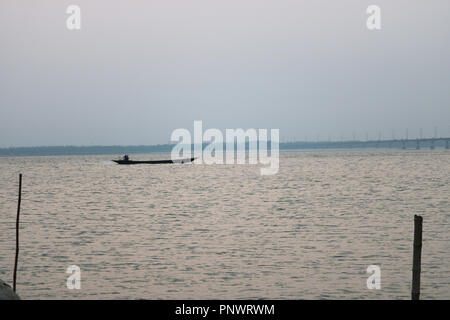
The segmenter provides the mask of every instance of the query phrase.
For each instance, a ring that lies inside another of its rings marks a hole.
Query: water
[[[259,176],[259,166],[243,165],[164,165],[118,166],[107,162],[114,156],[93,156],[0,158],[0,278],[11,283],[14,260],[16,203],[19,171],[24,174],[21,225],[21,246],[18,275],[18,293],[25,299],[236,299],[249,298],[300,299],[410,299],[414,213],[424,216],[424,233],[422,263],[422,299],[450,299],[450,227],[449,220],[450,152],[444,150],[396,151],[325,151],[281,153],[279,174],[272,176]],[[66,269],[70,264],[81,267],[81,290],[66,289]],[[381,290],[368,290],[366,268],[373,263],[381,267]],[[168,155],[140,155],[140,159],[163,158]]]

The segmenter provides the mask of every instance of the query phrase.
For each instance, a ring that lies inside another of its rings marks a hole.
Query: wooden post
[[[19,224],[20,210],[21,200],[22,180],[22,174],[20,174],[19,177],[19,185],[18,204],[16,222],[16,244],[15,261],[13,277],[13,291],[16,292],[16,283],[17,267],[18,263],[19,245]]]
[[[421,265],[421,260],[422,238],[422,227],[423,217],[415,215],[414,218],[414,234],[413,257],[412,281],[411,300],[420,300],[420,287]]]

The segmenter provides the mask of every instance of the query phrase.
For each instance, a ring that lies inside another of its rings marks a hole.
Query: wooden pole
[[[421,260],[422,238],[422,227],[423,217],[415,215],[414,218],[414,234],[413,257],[412,283],[411,300],[420,300],[420,287],[421,265]]]
[[[19,177],[19,184],[18,205],[17,211],[16,226],[16,244],[15,261],[13,277],[13,291],[16,292],[16,283],[17,267],[18,263],[19,245],[19,225],[20,209],[21,201],[22,181],[22,174],[20,174]]]

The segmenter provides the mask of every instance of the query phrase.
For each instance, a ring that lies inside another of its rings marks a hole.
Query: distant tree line
[[[162,144],[160,145],[120,146],[59,146],[37,147],[22,147],[0,148],[0,156],[39,156],[62,155],[113,155],[134,154],[157,153],[168,153],[172,151],[174,144]],[[369,148],[374,149],[378,148],[387,149],[417,149],[417,139],[410,139],[410,140],[348,141],[328,141],[306,142],[299,141],[295,142],[285,142],[279,144],[279,150],[298,150],[321,149],[365,149]],[[439,138],[437,139],[423,139],[419,141],[419,145],[420,149],[435,148],[444,148],[449,145],[448,138]],[[209,144],[205,143],[203,147]],[[248,142],[245,147],[248,148]]]

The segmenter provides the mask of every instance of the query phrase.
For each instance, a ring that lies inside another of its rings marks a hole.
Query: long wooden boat
[[[123,165],[145,164],[165,164],[180,163],[180,164],[193,162],[196,158],[186,158],[188,159],[170,160],[160,160],[144,161],[126,160],[122,159],[116,160],[111,160],[118,164]]]

